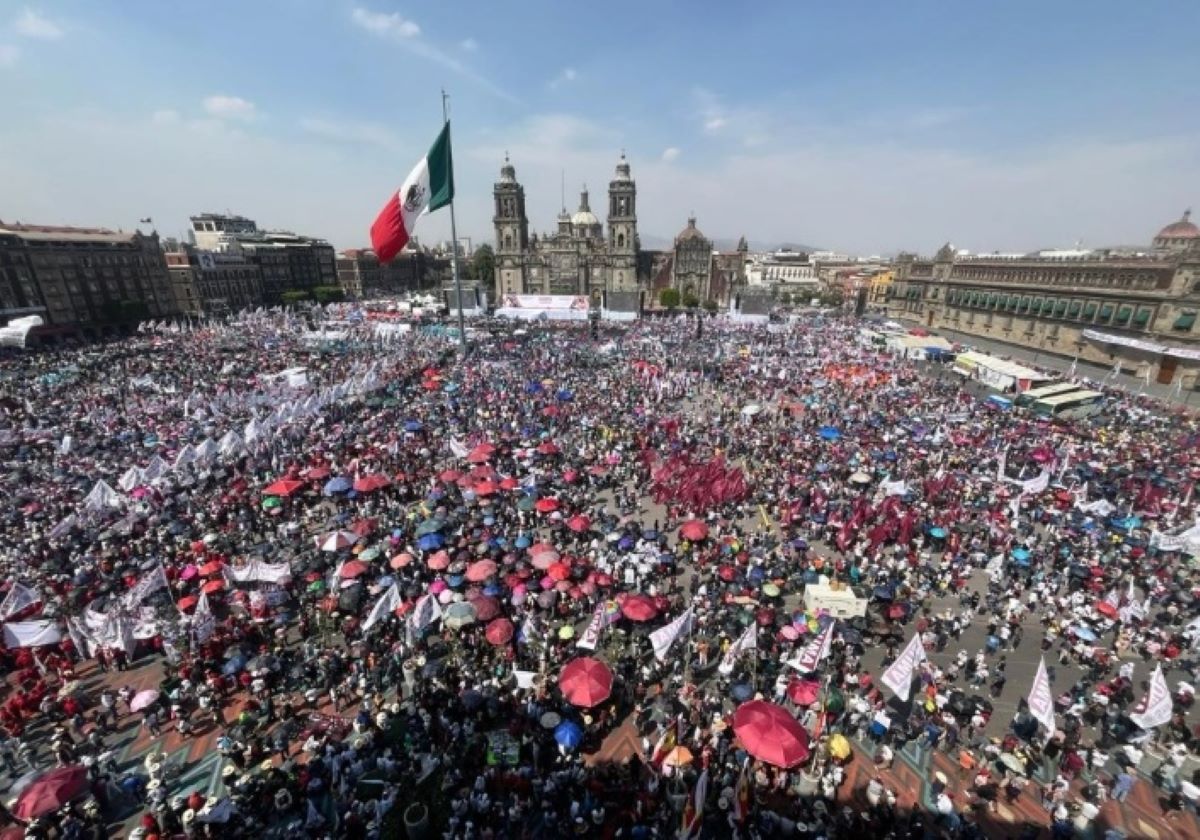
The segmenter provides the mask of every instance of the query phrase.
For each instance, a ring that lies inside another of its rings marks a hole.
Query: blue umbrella
[[[486,586],[483,591],[483,594],[487,596],[498,596],[503,592],[502,588],[496,584],[492,583]]]
[[[1134,516],[1130,516],[1123,518],[1114,518],[1109,522],[1115,529],[1128,531],[1140,526],[1142,522],[1141,518]]]
[[[448,586],[452,588],[456,588],[462,585],[464,578],[462,575],[449,575],[446,580]]]
[[[352,483],[347,477],[339,476],[331,479],[324,485],[323,492],[326,496],[349,491],[352,487]]]
[[[416,432],[422,430],[423,424],[419,421],[414,419],[406,421],[403,428],[408,432]]]
[[[438,532],[423,535],[418,540],[418,548],[423,551],[428,551],[440,549],[444,544],[444,537]]]
[[[627,551],[633,547],[635,543],[633,537],[626,535],[619,539],[617,546],[619,550]]]
[[[222,673],[228,677],[239,672],[244,668],[247,661],[246,657],[242,654],[238,654],[226,661],[222,668]]]
[[[539,393],[543,390],[543,386],[539,382],[531,381],[525,387],[525,392],[528,394],[535,394]]]
[[[514,546],[518,549],[523,549],[528,548],[532,544],[530,538],[523,534],[516,539]]]
[[[574,395],[572,391],[566,389],[562,389],[557,392],[556,397],[559,401],[566,402],[572,400]]]
[[[874,597],[883,600],[892,600],[894,596],[894,591],[892,587],[884,585],[882,585],[875,588],[872,593]]]
[[[819,436],[825,440],[832,441],[838,440],[841,436],[840,430],[832,426],[824,426],[819,429]]]
[[[1072,631],[1077,637],[1086,642],[1095,642],[1098,638],[1095,632],[1086,626],[1081,625],[1077,625],[1072,628]]]
[[[765,576],[764,570],[759,566],[754,566],[750,568],[747,576],[750,581],[756,584],[761,583]]]
[[[556,742],[563,747],[570,750],[577,748],[582,743],[583,737],[583,731],[579,725],[572,721],[563,721],[555,728],[554,735]]]
[[[453,393],[459,390],[459,385],[453,382],[449,382],[444,386],[443,391],[447,393]]]
[[[739,683],[732,686],[730,693],[734,700],[738,702],[744,702],[754,695],[754,687],[747,683]]]
[[[947,534],[946,530],[941,527],[932,527],[929,532],[931,537],[939,539],[945,538]]]
[[[659,535],[657,531],[653,529],[648,529],[643,532],[644,538],[648,540],[657,540]]]
[[[1012,557],[1019,562],[1027,562],[1031,557],[1029,550],[1023,547],[1019,547],[1012,550]]]

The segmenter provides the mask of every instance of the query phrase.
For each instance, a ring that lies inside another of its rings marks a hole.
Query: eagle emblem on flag
[[[409,212],[416,212],[421,208],[424,202],[425,190],[419,183],[415,183],[410,186],[405,195],[404,206],[405,210]]]

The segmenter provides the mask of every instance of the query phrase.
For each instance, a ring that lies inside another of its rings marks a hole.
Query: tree
[[[693,293],[689,292],[684,294],[681,301],[683,306],[690,309],[698,306],[700,302],[698,297]]]
[[[659,301],[660,305],[668,309],[675,309],[680,305],[681,299],[680,293],[677,289],[671,288],[665,288],[660,293]]]
[[[717,301],[713,299],[709,299],[704,302],[703,307],[708,313],[715,313],[719,310],[719,305]]]
[[[282,303],[286,305],[292,305],[307,301],[311,299],[308,291],[300,290],[289,290],[282,293],[281,298]]]
[[[785,306],[791,305],[793,301],[791,293],[785,291],[780,294],[780,303]]]
[[[495,266],[495,256],[491,244],[484,243],[477,248],[471,260],[472,277],[475,281],[490,284],[494,276]]]
[[[313,296],[318,303],[341,302],[345,300],[345,292],[343,288],[339,286],[317,286],[313,288]]]

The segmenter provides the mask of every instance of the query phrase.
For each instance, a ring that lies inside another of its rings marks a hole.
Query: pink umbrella
[[[160,691],[153,689],[146,689],[137,693],[133,698],[130,704],[131,711],[135,712],[143,710],[155,702],[160,695]]]
[[[428,591],[432,594],[437,595],[448,589],[448,584],[443,580],[439,578],[431,583]]]
[[[433,570],[444,570],[449,566],[450,562],[449,554],[445,550],[441,550],[428,558],[426,562],[428,567]]]
[[[479,621],[488,621],[498,616],[500,611],[498,602],[494,598],[487,596],[481,596],[469,600],[475,609],[476,617]]]
[[[198,567],[193,564],[188,564],[181,570],[180,579],[185,581],[196,577],[199,573]]]
[[[484,581],[496,574],[497,570],[497,565],[494,561],[485,559],[471,564],[467,569],[465,577],[468,581],[475,582],[479,582]]]
[[[557,562],[560,556],[557,551],[550,549],[532,555],[531,563],[535,569],[546,570]]]

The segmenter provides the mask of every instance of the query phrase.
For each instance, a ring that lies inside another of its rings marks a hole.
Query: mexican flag
[[[418,217],[425,213],[434,211],[450,203],[454,194],[450,126],[447,122],[427,154],[412,170],[399,190],[392,195],[372,225],[370,231],[372,245],[381,263],[389,262],[404,248],[410,238]]]

